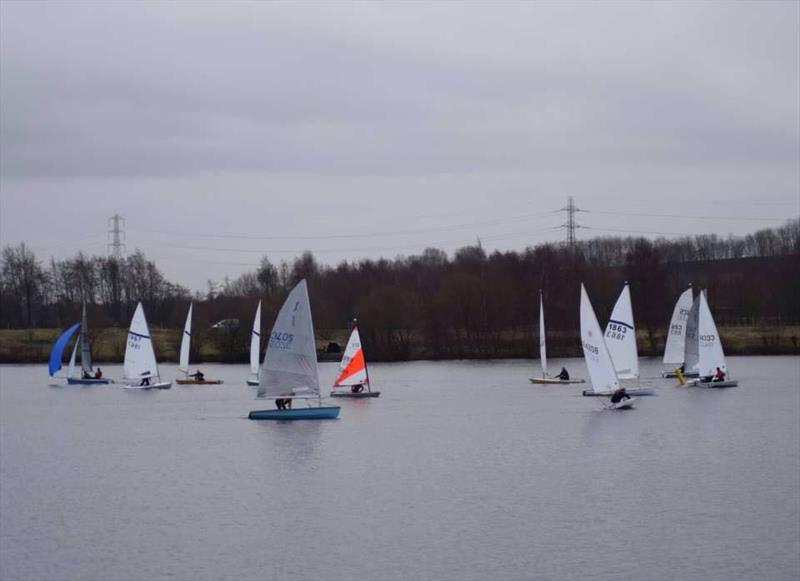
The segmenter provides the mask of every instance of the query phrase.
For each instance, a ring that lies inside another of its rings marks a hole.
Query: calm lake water
[[[534,386],[526,379],[539,372],[534,361],[441,362],[371,365],[371,378],[383,395],[375,400],[343,401],[340,420],[290,423],[255,422],[245,419],[249,410],[273,406],[254,401],[254,391],[244,385],[246,366],[203,365],[207,376],[225,379],[224,386],[174,387],[170,391],[132,392],[113,387],[52,387],[44,366],[0,366],[0,576],[3,580],[262,579],[357,579],[510,580],[514,579],[793,580],[800,578],[800,357],[740,357],[728,361],[741,386],[730,390],[679,389],[672,380],[652,379],[662,390],[629,412],[601,412],[599,400],[580,397],[581,386]],[[642,360],[643,376],[658,376],[659,362]],[[320,364],[323,383],[330,385],[336,364]],[[575,376],[586,376],[582,360],[565,362]],[[120,366],[102,366],[107,376],[120,376]],[[175,378],[175,367],[163,365],[162,376]]]

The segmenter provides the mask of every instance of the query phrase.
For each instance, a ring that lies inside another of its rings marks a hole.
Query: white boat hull
[[[698,379],[685,384],[689,387],[721,388],[738,387],[738,380],[711,381],[709,382]]]
[[[585,383],[585,379],[572,379],[564,380],[556,378],[529,378],[529,381],[534,384],[551,385],[557,385],[578,384]]]
[[[123,385],[123,389],[137,389],[141,390],[160,389],[170,389],[172,384],[171,382],[158,382],[156,383],[152,383],[149,385],[131,385],[127,384]]]
[[[625,390],[628,395],[637,397],[646,396],[653,396],[657,395],[657,390],[653,387],[643,387],[627,388],[626,386]],[[605,391],[597,392],[590,390],[584,390],[582,395],[588,397],[610,397],[613,395],[613,391]]]

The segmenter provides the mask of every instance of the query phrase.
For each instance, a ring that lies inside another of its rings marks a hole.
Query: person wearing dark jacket
[[[565,367],[564,368],[563,366],[561,371],[557,377],[562,380],[569,380],[569,375]]]
[[[625,399],[630,399],[630,397],[626,392],[625,388],[621,387],[614,391],[611,397],[611,403],[615,404],[620,402]]]

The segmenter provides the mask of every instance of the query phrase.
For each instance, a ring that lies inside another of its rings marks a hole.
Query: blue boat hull
[[[73,385],[92,385],[109,384],[112,380],[105,378],[97,378],[99,379],[91,378],[86,379],[74,378],[68,378],[67,380],[68,384]]]
[[[336,419],[341,408],[338,406],[327,406],[323,407],[290,409],[286,410],[273,409],[269,410],[254,410],[249,413],[249,419],[258,420],[297,420],[320,419]]]

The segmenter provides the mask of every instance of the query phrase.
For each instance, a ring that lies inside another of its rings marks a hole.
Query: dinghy
[[[698,307],[697,316],[698,322],[696,344],[697,342],[699,378],[687,383],[688,386],[692,386],[712,388],[725,388],[738,386],[738,381],[729,379],[722,343],[705,295],[705,291],[702,291],[698,299]],[[714,381],[710,379],[715,375],[718,368],[726,374],[726,378],[721,381]]]
[[[588,370],[593,391],[599,395],[605,395],[606,397],[621,388],[618,377],[601,329],[583,283],[581,289],[580,316],[580,331],[585,363]],[[610,402],[604,405],[605,409],[632,409],[637,398],[630,398],[614,404]]]
[[[128,333],[123,368],[123,388],[130,389],[167,389],[171,388],[171,382],[161,382],[158,367],[148,326],[142,304],[139,302],[133,315]]]
[[[184,378],[176,378],[175,382],[180,385],[207,385],[222,384],[223,380],[200,379],[189,375],[189,361],[191,342],[192,316],[193,304],[191,303],[188,311],[183,332],[179,360],[179,370],[184,373]]]
[[[687,324],[688,317],[693,303],[691,284],[679,297],[675,305],[667,334],[663,359],[662,377],[669,378],[677,377],[676,370],[684,366],[684,358]],[[684,368],[683,377],[697,377],[697,370],[688,370]]]
[[[362,398],[370,398],[379,397],[380,391],[371,391],[366,359],[362,347],[356,319],[354,320],[352,330],[341,361],[339,367],[339,373],[334,382],[330,396],[335,397]]]
[[[549,377],[547,371],[546,339],[545,330],[545,324],[543,306],[542,290],[540,289],[539,293],[540,297],[539,332],[539,344],[540,360],[542,373],[542,377],[538,378],[529,378],[530,382],[536,384],[556,385],[585,383],[584,379],[561,379],[558,377]]]
[[[340,406],[322,406],[313,325],[306,281],[302,280],[291,292],[279,312],[271,332],[261,369],[258,398],[275,398],[277,405],[290,405],[295,400],[306,400],[307,408],[256,410],[249,412],[249,419],[268,420],[335,419],[340,411]],[[316,406],[311,407],[311,400],[316,400]]]
[[[250,355],[250,365],[251,377],[247,381],[247,385],[252,386],[259,386],[259,377],[260,337],[261,311],[261,301],[259,301],[256,311],[251,332]]]
[[[94,377],[95,373],[92,367],[91,347],[88,334],[88,319],[85,301],[82,306],[82,318],[79,337],[76,346],[80,345],[81,369],[81,373],[79,377],[74,377],[74,366],[69,370],[67,379],[68,384],[77,385],[86,385],[107,384],[111,383],[109,379],[100,377]],[[73,352],[73,357],[75,356],[75,352]]]
[[[622,384],[628,394],[632,396],[646,396],[657,395],[654,387],[638,385],[639,373],[638,351],[636,341],[636,336],[629,285],[626,281],[605,329],[604,340],[615,368],[616,375],[619,380],[633,380],[634,385],[630,386]],[[595,390],[584,390],[583,396],[612,396],[611,392],[599,392]]]

